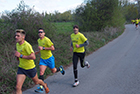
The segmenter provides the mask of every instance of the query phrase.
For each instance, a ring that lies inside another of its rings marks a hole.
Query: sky
[[[60,12],[61,13],[62,13],[68,10],[72,10],[76,9],[77,6],[82,4],[84,1],[85,0],[23,0],[26,5],[30,5],[29,6],[31,9],[34,5],[34,9],[38,12],[43,13],[41,12],[54,13],[56,11]],[[0,14],[4,12],[4,11],[8,11],[10,12],[18,6],[21,0],[0,0]],[[129,0],[133,2],[136,0]]]
[[[25,4],[29,6],[31,9],[34,5],[34,9],[38,12],[43,13],[41,12],[54,13],[54,11],[58,11],[58,12],[62,13],[68,10],[72,10],[77,8],[76,7],[84,2],[84,0],[23,0]],[[0,0],[0,13],[4,12],[5,10],[10,12],[11,11],[16,8],[17,8],[17,7],[19,4],[21,0]]]

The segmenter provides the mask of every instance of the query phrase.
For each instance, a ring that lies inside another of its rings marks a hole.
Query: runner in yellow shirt
[[[137,28],[138,30],[138,26],[139,22],[138,17],[135,21],[136,30]]]
[[[76,24],[73,28],[74,33],[71,34],[71,39],[72,43],[71,41],[71,46],[70,50],[73,51],[73,69],[75,81],[73,85],[75,87],[79,85],[78,74],[77,66],[78,62],[78,59],[80,59],[80,63],[82,68],[84,68],[86,65],[88,69],[90,67],[90,63],[89,65],[88,61],[84,61],[85,55],[85,50],[84,46],[87,46],[89,44],[87,39],[83,34],[79,32],[79,28]]]
[[[38,32],[38,34],[40,38],[38,40],[38,47],[39,51],[36,52],[37,55],[40,51],[41,54],[39,66],[41,67],[39,67],[40,69],[40,74],[39,79],[42,79],[44,82],[44,73],[47,67],[49,67],[51,69],[52,73],[55,73],[60,71],[62,74],[63,75],[65,74],[65,70],[64,70],[63,66],[58,67],[60,68],[55,68],[55,59],[51,51],[54,50],[55,50],[54,45],[49,38],[45,36],[45,33],[43,28],[40,28]],[[35,91],[35,92],[42,93],[43,91],[42,86],[39,86]]]
[[[17,77],[16,81],[17,79],[16,90],[16,94],[22,94],[22,86],[26,78],[26,76],[27,76],[32,79],[35,84],[39,84],[43,86],[45,88],[45,92],[47,93],[49,92],[49,88],[46,86],[48,85],[41,80],[39,78],[38,80],[37,71],[35,67],[34,61],[32,60],[36,59],[34,52],[31,45],[26,41],[24,40],[25,38],[25,31],[22,29],[17,29],[16,31],[15,38],[17,43],[16,46],[15,56],[17,57],[17,60],[19,60],[18,72],[17,73]]]
[[[131,20],[132,24],[136,23],[135,22],[135,20]]]

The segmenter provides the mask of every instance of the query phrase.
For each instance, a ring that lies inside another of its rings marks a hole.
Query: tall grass
[[[16,59],[14,55],[15,46],[15,42],[13,41],[7,41],[9,42],[4,42],[0,44],[0,65],[0,94],[10,94],[15,93],[16,79],[16,74],[18,65],[18,61]],[[55,49],[55,51],[52,51],[53,54],[55,58],[56,67],[58,67],[61,65],[65,66],[65,67],[71,64],[72,62],[72,52],[68,49],[70,49],[70,42],[71,42],[70,38],[70,34],[73,33],[73,29],[72,28],[74,24],[73,22],[65,22],[61,23],[55,23],[56,29],[54,32],[56,33],[51,36],[48,37],[53,41]],[[110,28],[106,27],[106,28],[101,31],[103,32],[84,32],[83,34],[88,38],[89,42],[89,44],[86,49],[87,49],[87,55],[88,55],[99,48],[106,44],[110,41],[117,37],[122,33],[124,28]],[[27,77],[23,85],[23,90],[25,90],[34,86],[34,84],[32,80]],[[35,63],[39,74],[39,61],[40,55],[37,55],[36,57]],[[37,42],[35,39],[33,44],[32,42],[32,44],[34,51],[38,50],[38,48]],[[52,74],[48,67],[47,70],[45,72],[45,77],[49,76],[47,75],[52,75]],[[46,35],[47,37],[47,32]],[[30,41],[29,42],[30,44]]]
[[[56,22],[58,23],[54,23],[56,27],[56,32],[57,34],[62,33],[68,33],[73,31],[73,28],[71,27],[73,27],[75,23],[73,22]]]

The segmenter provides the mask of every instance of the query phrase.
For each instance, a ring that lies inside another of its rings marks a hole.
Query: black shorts
[[[23,74],[29,77],[30,78],[36,77],[34,76],[38,73],[37,72],[36,68],[31,69],[27,70],[26,70],[22,68],[18,67],[18,71],[17,74]]]

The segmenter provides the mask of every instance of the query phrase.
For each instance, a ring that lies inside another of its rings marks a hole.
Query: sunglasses
[[[43,33],[43,31],[38,31],[38,33]]]
[[[15,32],[25,34],[25,32],[23,31],[17,31]]]

